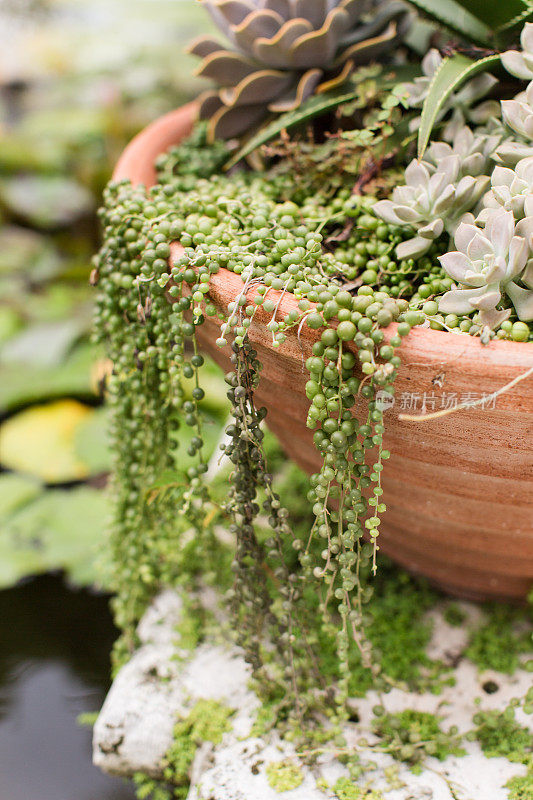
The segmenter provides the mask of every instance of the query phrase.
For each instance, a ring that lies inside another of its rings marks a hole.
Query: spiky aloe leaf
[[[492,30],[496,32],[518,23],[525,14],[526,17],[532,13],[532,4],[527,0],[456,0],[456,2],[477,18],[482,21]]]
[[[444,60],[435,74],[430,85],[429,92],[423,107],[418,138],[418,157],[422,158],[428,144],[431,133],[441,110],[452,94],[456,90],[465,82],[479,73],[500,62],[499,53],[475,61],[461,54],[456,54]]]
[[[470,11],[470,3],[463,3],[469,7],[464,8],[460,0],[407,0],[420,11],[455,33],[479,45],[489,45],[493,32],[492,28],[483,21],[485,17],[480,18]],[[502,0],[496,0],[496,2],[504,4]],[[486,5],[491,4],[486,1]]]
[[[287,130],[307,122],[342,104],[356,99],[360,95],[358,85],[369,79],[368,73],[364,70],[360,76],[355,75],[351,83],[344,86],[342,90],[312,97],[298,108],[279,117],[264,127],[254,136],[248,140],[245,144],[231,159],[226,168],[230,168],[273,139],[280,135],[283,130]],[[419,69],[411,65],[389,68],[376,76],[372,76],[382,90],[386,91],[398,83],[411,80],[420,73]]]
[[[497,30],[498,34],[510,32],[514,37],[516,34],[516,29],[522,28],[525,23],[533,20],[533,3],[528,0],[523,0],[524,7],[521,12],[511,19],[503,22]]]

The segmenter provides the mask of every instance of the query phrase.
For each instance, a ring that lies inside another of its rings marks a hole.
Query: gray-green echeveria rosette
[[[476,312],[480,324],[493,329],[509,318],[514,308],[519,319],[525,323],[533,319],[533,24],[528,23],[523,30],[521,40],[523,52],[511,51],[502,55],[503,65],[515,76],[531,81],[528,87],[514,98],[497,104],[488,101],[465,112],[456,109],[441,130],[442,141],[432,142],[422,161],[413,161],[405,170],[405,186],[396,187],[390,200],[378,202],[374,207],[378,215],[390,223],[414,228],[417,236],[399,245],[396,251],[399,258],[417,258],[427,251],[437,236],[448,233],[455,249],[439,258],[443,269],[458,284],[439,299],[438,308],[444,314],[468,315]],[[431,78],[443,61],[437,52],[431,50],[424,60],[424,77],[402,88],[405,105],[414,108],[422,107]],[[481,97],[474,88],[471,97],[474,102]],[[451,110],[449,105],[440,118],[444,119]],[[470,125],[463,125],[468,112]]]
[[[503,118],[505,122],[514,132],[519,134],[525,141],[529,142],[533,141],[533,80],[528,86],[525,92],[518,95],[515,99],[501,102]]]
[[[435,170],[445,157],[455,155],[460,157],[460,177],[487,175],[491,169],[495,151],[502,139],[501,131],[487,133],[478,131],[474,133],[468,126],[464,125],[456,131],[452,144],[438,141],[431,143],[424,155],[424,162],[432,165]]]
[[[231,43],[230,48],[211,36],[202,36],[191,45],[190,51],[203,59],[197,74],[214,80],[218,87],[216,91],[209,91],[201,97],[200,117],[209,120],[210,137],[226,139],[242,135],[261,122],[269,112],[281,113],[295,109],[314,93],[326,91],[345,82],[355,67],[368,63],[385,52],[390,52],[408,30],[410,15],[403,3],[378,0],[201,0],[217,25]]]
[[[492,172],[490,190],[483,199],[484,208],[478,218],[482,223],[488,218],[493,210],[502,207],[507,210],[512,211],[515,219],[520,220],[526,215],[525,206],[526,201],[533,193],[533,157],[529,157],[518,162],[514,169],[497,165]]]
[[[502,101],[501,105],[503,121],[507,128],[507,137],[497,149],[495,155],[497,160],[506,166],[516,169],[519,162],[525,159],[533,157],[533,82],[531,82],[525,91],[517,95],[514,99]]]
[[[521,93],[511,100],[502,101],[502,115],[505,123],[514,133],[515,137],[503,142],[496,152],[497,159],[506,166],[513,168],[522,160],[533,156],[533,83],[530,83],[525,92]],[[523,80],[533,81],[533,23],[526,23],[521,34],[522,51],[514,50],[507,51],[501,55],[502,64],[510,74]]]
[[[525,23],[524,27],[521,34],[521,40],[522,52],[515,50],[511,50],[503,53],[501,57],[502,63],[505,68],[510,74],[523,80],[533,81],[533,23]]]
[[[460,224],[455,235],[455,243],[457,250],[441,256],[439,260],[445,270],[462,288],[455,288],[444,294],[439,300],[439,310],[444,313],[463,315],[478,311],[481,323],[491,328],[498,326],[510,316],[512,308],[498,309],[505,293],[513,303],[519,319],[526,321],[533,318],[533,293],[515,282],[524,274],[529,255],[529,247],[526,235],[529,230],[533,234],[533,217],[521,228],[516,226],[513,213],[502,208],[492,210],[483,229],[468,223]]]
[[[405,171],[405,185],[396,187],[393,192],[392,199],[377,202],[374,206],[375,213],[390,224],[413,227],[416,231],[416,236],[398,245],[396,252],[399,259],[417,258],[425,254],[430,248],[433,242],[445,232],[452,236],[465,214],[475,207],[490,184],[490,178],[484,175],[476,176],[462,174],[462,161],[460,155],[454,154],[443,157],[438,162],[438,166],[429,162],[413,160]]]

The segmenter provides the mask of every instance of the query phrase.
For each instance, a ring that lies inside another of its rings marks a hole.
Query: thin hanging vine
[[[105,241],[94,268],[100,291],[96,317],[97,339],[106,343],[114,369],[108,387],[113,414],[115,516],[112,536],[116,563],[117,620],[125,632],[122,642],[129,651],[135,646],[134,628],[150,596],[171,577],[158,541],[173,535],[179,515],[197,532],[199,547],[212,541],[213,520],[225,514],[236,542],[232,603],[239,640],[257,677],[271,696],[280,695],[280,708],[290,724],[301,724],[317,707],[331,704],[339,721],[343,718],[354,646],[364,664],[379,674],[364,629],[364,606],[372,591],[361,575],[365,538],[370,541],[370,558],[375,572],[379,524],[385,509],[380,475],[389,453],[383,447],[383,410],[376,397],[392,394],[401,340],[424,316],[409,308],[404,277],[415,269],[412,261],[395,262],[393,250],[402,238],[399,228],[380,222],[372,213],[373,198],[354,194],[343,180],[321,192],[314,185],[294,184],[287,172],[274,169],[267,178],[243,170],[226,177],[215,173],[227,150],[220,143],[207,148],[199,127],[191,139],[158,160],[159,181],[148,194],[123,182],[108,186],[102,218]],[[324,463],[311,479],[308,496],[316,520],[306,541],[294,537],[287,514],[273,488],[262,445],[264,410],[255,408],[254,391],[260,378],[260,364],[247,336],[259,308],[268,315],[273,348],[282,348],[289,332],[299,335],[306,325],[317,338],[305,365],[310,377],[305,387],[310,403],[307,420]],[[219,347],[231,342],[233,371],[226,377],[233,418],[224,450],[233,466],[226,508],[215,510],[205,478],[207,467],[201,411],[203,361],[195,334],[206,318],[222,316]],[[209,297],[210,279],[223,267],[241,276],[244,288],[226,309],[216,308]],[[338,658],[337,686],[322,685],[320,662],[324,636],[334,643]],[[180,478],[174,451],[176,432],[182,423],[193,429],[187,453],[195,461]],[[266,512],[271,533],[267,541],[258,541],[255,523]],[[280,316],[281,300],[291,292],[299,303],[287,316]],[[370,286],[369,263],[379,264],[381,286]],[[363,419],[354,416],[356,397],[367,402]],[[310,586],[318,599],[316,614],[304,597]],[[355,288],[354,262],[368,267]],[[184,250],[171,262],[171,241],[179,240]],[[397,320],[397,333],[385,338],[384,329]],[[344,234],[337,227],[349,221]],[[194,157],[200,148],[205,158]]]

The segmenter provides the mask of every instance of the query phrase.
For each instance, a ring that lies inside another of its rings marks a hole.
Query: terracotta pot
[[[533,585],[533,377],[523,380],[484,407],[469,408],[432,421],[412,422],[399,420],[400,412],[422,413],[424,401],[428,412],[466,399],[475,400],[495,392],[533,366],[533,345],[499,341],[484,347],[476,337],[416,328],[402,344],[395,405],[386,412],[385,446],[393,453],[383,473],[384,497],[387,507],[379,540],[381,549],[412,573],[421,574],[446,591],[465,598],[523,600]],[[305,426],[308,401],[303,390],[308,376],[303,363],[318,335],[304,325],[299,342],[294,333],[279,350],[273,350],[266,316],[259,313],[249,333],[264,367],[257,400],[268,408],[268,426],[277,434],[286,453],[308,472],[317,471],[321,460],[312,443],[312,433]],[[154,181],[153,158],[190,132],[196,107],[192,104],[170,113],[150,126],[128,145],[115,170],[115,176],[150,186]],[[243,284],[237,275],[222,269],[212,280],[211,299],[222,309],[241,292]],[[226,371],[229,367],[227,350],[217,349],[218,323],[208,320],[197,332],[203,347]],[[295,306],[294,296],[286,295],[279,306],[280,319]],[[173,244],[175,254],[180,244]]]

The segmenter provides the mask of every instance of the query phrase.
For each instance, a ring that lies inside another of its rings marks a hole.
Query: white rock
[[[449,603],[442,602],[430,610],[426,616],[431,622],[433,628],[431,639],[426,649],[428,656],[433,660],[440,660],[448,666],[455,666],[457,661],[461,656],[468,643],[471,629],[479,626],[484,621],[484,615],[480,608],[472,603],[461,601],[453,601],[465,615],[465,622],[459,626],[453,626],[446,622],[445,613]]]
[[[160,762],[171,744],[175,716],[184,705],[184,694],[172,660],[175,651],[172,645],[144,645],[120,671],[114,682],[94,727],[93,740],[93,763],[104,771],[112,774],[128,776],[139,770],[153,777],[161,777]]]
[[[198,699],[213,699],[223,702],[237,711],[232,719],[234,730],[242,736],[249,735],[255,712],[260,702],[248,689],[249,669],[237,650],[206,644],[199,647],[187,662],[177,659],[176,628],[182,609],[181,599],[175,592],[166,591],[155,599],[139,624],[138,632],[142,645],[127,664],[120,670],[107,697],[94,727],[93,740],[93,763],[109,774],[129,776],[139,771],[156,778],[162,778],[161,762],[172,743],[176,718],[186,712]]]
[[[324,780],[331,786],[347,771],[332,752],[322,755],[313,769],[300,763],[303,779],[301,786],[280,795],[268,784],[266,770],[269,763],[291,759],[300,764],[293,746],[274,735],[267,740],[250,736],[259,700],[248,687],[250,671],[236,648],[203,644],[186,661],[176,659],[176,628],[183,606],[178,595],[168,590],[156,598],[137,629],[142,644],[129,663],[118,674],[94,728],[94,762],[108,773],[130,776],[138,770],[160,779],[161,763],[172,742],[175,719],[202,698],[219,700],[235,710],[231,729],[216,747],[208,743],[198,748],[191,775],[190,800],[326,800],[327,796],[317,788],[317,780]],[[503,786],[512,776],[526,773],[526,767],[499,758],[486,759],[477,743],[464,742],[467,755],[444,760],[428,759],[421,775],[414,775],[406,765],[395,762],[392,757],[376,748],[377,741],[372,732],[373,705],[382,704],[391,714],[408,708],[439,714],[444,718],[443,728],[457,725],[462,734],[473,727],[472,718],[477,710],[504,709],[512,697],[523,697],[531,684],[531,674],[521,669],[511,676],[487,672],[480,675],[473,664],[460,655],[467,641],[464,626],[458,630],[446,624],[440,607],[432,612],[435,632],[429,650],[432,657],[459,661],[453,672],[456,686],[445,686],[440,695],[413,693],[395,689],[384,695],[372,691],[354,702],[360,720],[346,728],[347,746],[369,766],[360,785],[368,784],[382,792],[385,800],[507,800],[508,792]],[[471,625],[479,624],[480,614],[476,607],[464,604]],[[517,709],[517,721],[533,730],[533,719]],[[490,679],[499,687],[490,695],[482,687]],[[212,593],[203,598],[213,611],[216,605]],[[398,779],[392,786],[388,776],[392,766]],[[362,747],[359,740],[365,738],[369,746]]]
[[[250,738],[244,741],[239,741],[229,736],[232,740],[215,749],[213,764],[203,773],[197,785],[192,787],[187,800],[280,800],[280,794],[271,787],[267,779],[266,768],[268,764],[280,762],[288,758],[299,764],[293,747],[278,741],[267,744],[260,738]],[[283,792],[283,800],[324,800],[324,795],[316,786],[316,780],[310,770],[302,770],[303,780],[300,786],[292,790]]]
[[[170,590],[165,590],[156,597],[146,611],[137,628],[137,636],[142,644],[159,644],[170,645],[174,637],[175,630],[181,619],[183,610],[183,600],[177,593]]]

